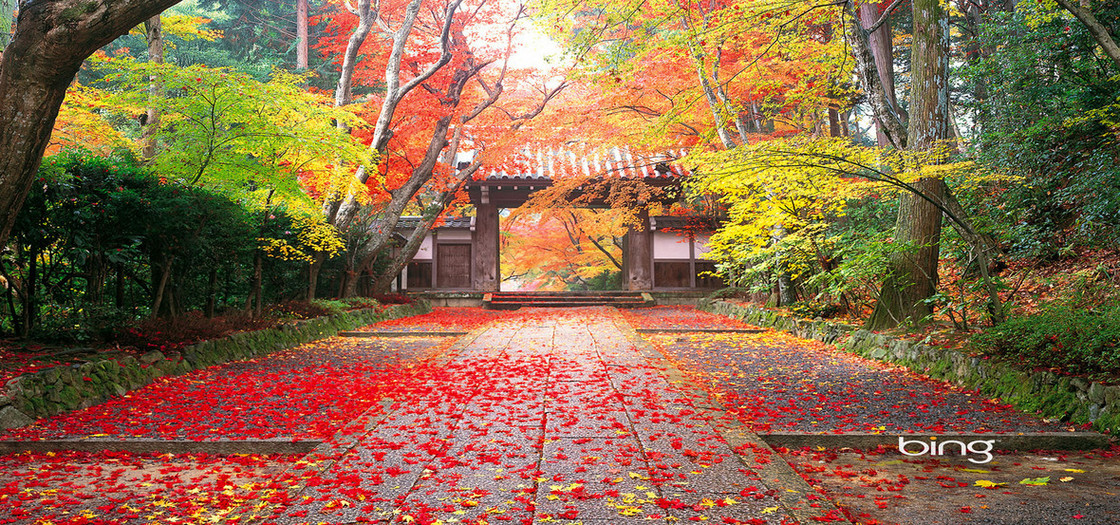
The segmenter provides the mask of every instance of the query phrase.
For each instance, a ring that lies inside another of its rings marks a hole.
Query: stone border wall
[[[1120,433],[1120,385],[1108,386],[1079,377],[1058,375],[1048,371],[1032,371],[1021,369],[1006,361],[971,356],[956,350],[935,347],[894,337],[874,333],[851,326],[819,320],[800,319],[781,312],[719,300],[700,302],[698,309],[738,319],[751,324],[779,329],[807,339],[813,339],[834,345],[843,350],[868,358],[905,366],[916,372],[979,390],[986,395],[999,398],[1026,412],[1039,414],[1046,418],[1077,423],[1092,423],[1094,429],[1114,435]]]
[[[15,428],[33,423],[35,419],[94,405],[114,396],[123,396],[129,391],[141,388],[161,376],[182,374],[230,361],[252,358],[335,335],[339,332],[386,320],[422,314],[430,311],[430,304],[422,301],[411,304],[390,306],[384,309],[363,309],[335,315],[291,322],[272,328],[240,333],[184,347],[178,356],[168,357],[158,351],[149,352],[137,358],[130,356],[46,369],[12,378],[0,394],[0,429]]]

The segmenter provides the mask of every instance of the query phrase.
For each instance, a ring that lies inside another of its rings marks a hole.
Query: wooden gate
[[[436,287],[442,289],[467,289],[471,287],[471,244],[436,244]]]

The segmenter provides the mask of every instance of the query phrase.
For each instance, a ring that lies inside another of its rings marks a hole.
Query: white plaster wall
[[[429,261],[433,258],[432,241],[432,237],[429,233],[423,240],[421,246],[412,260],[420,260]]]
[[[681,259],[688,260],[690,257],[689,245],[687,236],[671,232],[653,231],[653,256],[655,260],[676,259]]]
[[[707,255],[710,250],[708,246],[711,235],[710,233],[696,233],[694,239],[696,258],[699,260],[704,260],[708,259]]]

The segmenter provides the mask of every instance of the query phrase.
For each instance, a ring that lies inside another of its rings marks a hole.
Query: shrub
[[[726,287],[713,292],[707,296],[707,300],[730,299],[746,298],[750,297],[752,293],[750,289],[745,287]]]
[[[348,309],[356,310],[360,309],[377,308],[381,306],[378,300],[371,297],[351,297],[343,300]]]
[[[309,319],[329,315],[335,315],[352,308],[346,302],[333,300],[326,300],[300,301],[293,300],[280,303],[273,305],[270,309],[270,314],[277,317],[285,319]]]
[[[805,301],[807,302],[797,302],[788,306],[788,310],[793,314],[799,317],[806,318],[830,318],[835,316],[841,311],[841,307],[835,304]]]
[[[391,293],[387,294],[376,294],[369,297],[374,299],[379,303],[383,305],[402,304],[411,304],[415,302],[413,298],[401,293]]]
[[[192,311],[181,316],[169,319],[163,318],[151,318],[143,320],[118,334],[117,340],[120,344],[134,346],[142,351],[157,350],[174,350],[187,345],[224,336],[234,332],[262,329],[273,325],[273,319],[255,319],[244,313],[218,317],[208,318],[198,311]]]
[[[103,342],[111,339],[114,335],[127,328],[137,317],[137,312],[106,305],[87,305],[74,307],[52,304],[42,306],[41,319],[32,332],[32,337],[39,340],[66,343],[86,343]]]
[[[1068,373],[1092,375],[1120,375],[1120,304],[1098,310],[1072,308],[1068,305],[1052,305],[1035,314],[1016,317],[974,336],[972,340],[989,354],[1013,358],[1034,367],[1057,367]]]

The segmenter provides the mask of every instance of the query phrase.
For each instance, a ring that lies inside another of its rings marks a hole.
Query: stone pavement
[[[541,310],[504,319],[466,337],[450,350],[446,366],[416,380],[426,381],[423,398],[384,401],[385,410],[372,410],[352,423],[280,478],[288,493],[263,498],[242,515],[256,514],[263,523],[413,523],[618,524],[701,520],[716,523],[792,523],[838,513],[780,459],[772,461],[770,449],[746,430],[712,425],[719,412],[687,389],[679,371],[643,342],[612,308]],[[266,504],[287,499],[291,505]]]

